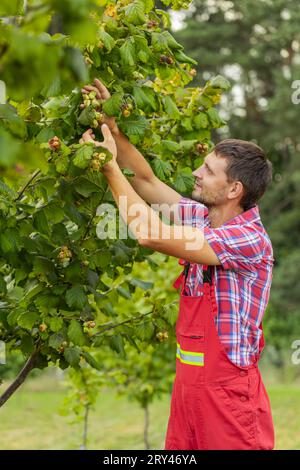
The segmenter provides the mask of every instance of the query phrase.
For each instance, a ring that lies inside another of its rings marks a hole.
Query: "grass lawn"
[[[65,395],[65,390],[62,384],[55,376],[46,374],[28,381],[3,407],[0,411],[1,432],[0,449],[78,449],[81,443],[82,424],[68,424],[69,418],[59,415],[58,411]],[[119,449],[143,449],[143,426],[144,414],[137,404],[128,401],[124,398],[118,398],[110,391],[103,391],[99,397],[95,411],[91,412],[89,427],[89,449],[104,449],[108,450]],[[276,434],[276,449],[300,449],[300,417],[299,413],[300,405],[300,385],[282,385],[268,384],[267,388],[271,401]],[[166,396],[160,401],[154,402],[150,408],[150,425],[149,438],[152,449],[164,449],[164,439],[169,411],[169,402],[170,398]],[[3,384],[1,391],[5,388]]]

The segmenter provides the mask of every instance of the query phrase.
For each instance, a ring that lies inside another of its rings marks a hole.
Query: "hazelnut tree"
[[[33,368],[43,368],[55,364],[64,369],[68,367],[79,368],[84,360],[96,369],[102,368],[93,354],[105,339],[110,348],[122,350],[125,342],[133,343],[140,330],[145,329],[148,343],[155,342],[158,331],[153,325],[153,314],[167,322],[169,305],[148,299],[153,308],[133,316],[128,310],[118,313],[116,307],[120,298],[128,298],[141,286],[145,293],[150,293],[150,286],[131,276],[133,265],[146,260],[151,265],[151,251],[141,247],[131,238],[123,239],[111,238],[103,240],[97,237],[96,228],[101,217],[97,215],[98,205],[113,201],[101,169],[111,156],[108,151],[88,143],[79,143],[82,133],[92,125],[97,139],[101,139],[99,127],[104,114],[108,117],[114,116],[120,129],[147,158],[157,176],[182,193],[188,193],[193,183],[192,168],[199,164],[211,147],[211,129],[224,125],[215,107],[229,83],[219,75],[201,87],[187,86],[195,75],[195,61],[187,56],[169,31],[170,21],[167,12],[155,8],[155,0],[63,0],[30,0],[26,2],[11,0],[1,2],[0,11],[0,171],[0,338],[6,345],[6,350],[20,350],[26,359],[23,369],[0,398],[0,407],[14,393]],[[80,89],[98,76],[111,92],[111,98],[103,102],[93,93],[82,94]],[[164,4],[175,9],[188,6],[189,2],[164,0]]]

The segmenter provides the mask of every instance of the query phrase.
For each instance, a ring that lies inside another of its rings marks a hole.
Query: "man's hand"
[[[95,79],[94,82],[95,86],[88,85],[84,86],[82,90],[80,91],[84,94],[88,94],[89,92],[94,91],[96,94],[97,99],[100,100],[104,101],[108,100],[111,96],[108,90],[105,86],[99,79]],[[114,117],[109,117],[104,114],[104,113],[100,113],[104,116],[99,124],[107,124],[109,128],[113,135],[117,135],[119,133],[119,129],[117,125]],[[82,107],[85,105],[81,105]]]
[[[104,124],[100,127],[104,138],[104,142],[99,142],[95,140],[95,136],[93,133],[92,129],[88,129],[82,136],[79,143],[83,144],[84,143],[91,142],[97,147],[102,147],[108,150],[112,155],[112,159],[108,163],[104,165],[102,169],[104,173],[114,167],[118,167],[117,160],[117,149],[115,141],[111,132],[107,125]]]

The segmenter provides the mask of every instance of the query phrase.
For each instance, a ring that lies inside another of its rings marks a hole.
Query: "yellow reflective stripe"
[[[204,353],[201,353],[200,351],[200,353],[188,351],[182,350],[179,344],[177,342],[177,346],[180,350],[180,352],[182,352],[184,354],[195,356],[204,356]]]
[[[181,358],[180,355],[176,354],[178,355],[176,356],[180,361],[182,363],[194,366],[200,366],[200,367],[204,366],[204,361],[203,363],[199,363],[195,362],[187,361]]]
[[[177,342],[177,351],[176,356],[182,363],[195,366],[204,366],[204,353],[200,353],[189,351],[185,351],[181,349],[179,344]]]

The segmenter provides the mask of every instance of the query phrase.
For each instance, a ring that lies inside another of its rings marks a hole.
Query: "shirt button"
[[[240,370],[240,375],[241,377],[245,377],[247,374],[247,372],[243,370],[241,372]]]
[[[240,399],[243,403],[244,402],[247,400],[247,397],[245,396],[241,396]]]

